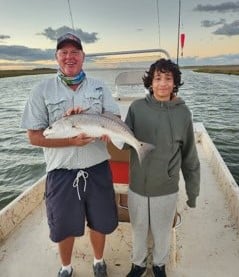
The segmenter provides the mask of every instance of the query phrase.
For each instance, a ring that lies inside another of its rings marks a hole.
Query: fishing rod
[[[68,0],[68,4],[70,16],[71,19],[72,29],[75,31],[73,19],[71,7],[70,2],[70,0]]]
[[[158,45],[160,49],[160,30],[159,15],[159,5],[158,0],[156,0],[157,13],[157,17],[158,29]]]
[[[159,7],[158,0],[156,0],[157,10],[158,29],[158,38],[159,48],[157,49],[150,49],[138,50],[120,51],[109,52],[95,53],[87,54],[86,57],[92,57],[116,55],[136,54],[149,53],[159,52],[163,53],[169,60],[170,56],[169,53],[165,50],[160,48],[160,33],[159,14]],[[73,20],[72,11],[71,7],[70,0],[66,0],[68,1],[68,5],[71,22],[73,31],[75,32],[74,22]]]
[[[178,65],[179,53],[179,48],[180,32],[181,16],[181,0],[179,0],[179,4],[178,15],[178,30],[177,45],[177,63]]]

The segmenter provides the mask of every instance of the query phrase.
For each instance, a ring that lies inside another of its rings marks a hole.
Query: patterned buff
[[[86,76],[86,75],[82,69],[81,72],[77,75],[73,77],[68,77],[63,74],[60,70],[58,70],[57,75],[60,80],[66,85],[70,86],[71,85],[78,85],[82,83]]]

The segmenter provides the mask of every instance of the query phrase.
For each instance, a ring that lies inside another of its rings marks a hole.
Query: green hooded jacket
[[[145,196],[160,196],[174,193],[178,191],[179,175],[181,169],[184,177],[187,195],[188,195],[188,205],[194,207],[196,204],[196,198],[199,194],[200,176],[200,166],[195,143],[191,113],[184,101],[180,98],[176,98],[171,101],[162,102],[158,101],[151,95],[147,95],[144,99],[140,99],[133,102],[129,108],[125,121],[132,131],[137,139],[141,141],[153,144],[156,148],[149,153],[140,166],[135,150],[130,147],[130,189],[136,193]]]

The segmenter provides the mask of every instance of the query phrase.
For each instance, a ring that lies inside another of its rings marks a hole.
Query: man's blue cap
[[[63,44],[66,43],[70,43],[77,47],[77,48],[81,50],[83,49],[82,46],[80,38],[78,37],[74,34],[70,33],[67,33],[61,36],[57,39],[57,44],[56,48],[57,50],[61,48],[62,48]]]

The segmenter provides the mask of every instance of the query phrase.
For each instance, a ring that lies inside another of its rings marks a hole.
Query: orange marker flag
[[[181,46],[181,56],[183,56],[183,49],[185,41],[185,35],[183,32],[180,36]]]

